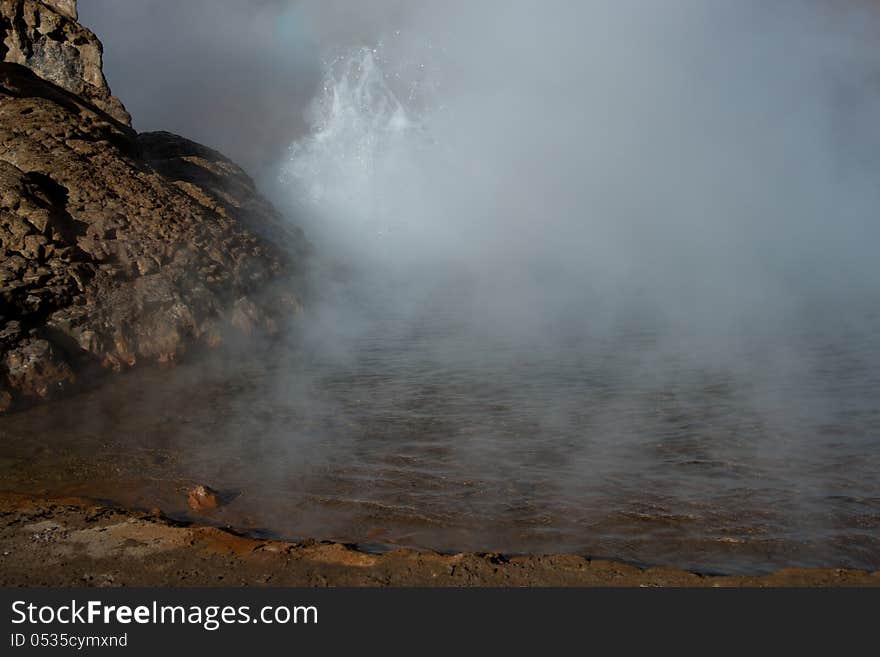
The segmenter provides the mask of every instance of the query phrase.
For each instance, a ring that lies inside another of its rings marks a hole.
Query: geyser
[[[174,120],[217,133],[218,144],[264,165],[290,144],[283,161],[261,180],[315,244],[308,308],[285,346],[205,370],[189,365],[144,396],[136,379],[108,393],[107,407],[128,409],[111,423],[113,436],[160,436],[179,478],[244,491],[221,512],[233,523],[283,534],[454,550],[570,552],[728,572],[749,572],[792,564],[877,569],[880,350],[878,238],[878,35],[875,9],[857,2],[683,0],[679,2],[483,0],[434,3],[266,0],[256,12],[215,13],[208,26],[162,54],[171,60],[204,47],[207,59],[182,58],[185,80],[200,79],[199,97],[175,86]],[[33,436],[49,435],[7,423],[8,441],[36,460]],[[245,96],[265,122],[230,131]],[[137,472],[160,470],[150,486],[170,488],[168,469],[140,460]],[[262,35],[237,51],[216,35]],[[185,17],[200,2],[156,4]],[[141,121],[156,118],[134,98],[128,104]],[[83,428],[84,446],[98,440]]]
[[[747,333],[791,332],[805,321],[803,313],[830,301],[846,314],[859,313],[879,286],[872,244],[877,237],[878,165],[867,155],[878,134],[872,111],[876,106],[876,24],[857,8],[788,1],[769,10],[761,3],[683,2],[669,6],[630,2],[481,2],[412,7],[380,32],[358,36],[375,42],[371,47],[336,44],[337,52],[328,57],[322,90],[310,109],[311,134],[294,142],[283,174],[298,215],[327,255],[358,269],[359,278],[392,271],[423,299],[454,284],[470,320],[493,333],[527,325],[541,341],[551,328],[576,333],[611,330],[607,325],[636,315],[675,335],[693,334],[715,352]],[[325,31],[328,10],[301,5]]]

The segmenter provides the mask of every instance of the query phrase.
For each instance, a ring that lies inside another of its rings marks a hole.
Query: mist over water
[[[516,488],[495,501],[500,518],[518,501],[541,515],[598,504],[616,508],[656,502],[658,516],[743,518],[778,504],[782,526],[829,530],[838,523],[825,495],[868,501],[876,531],[878,419],[878,208],[877,109],[880,63],[876,17],[859,4],[702,2],[484,2],[410,8],[361,42],[328,43],[323,84],[307,115],[312,131],[294,142],[280,177],[324,264],[316,285],[323,303],[311,319],[313,353],[340,371],[373,377],[369,416],[393,434],[400,414],[444,422],[444,438],[481,477]],[[862,458],[845,483],[820,464]],[[489,532],[476,546],[505,549]]]
[[[139,373],[109,391],[5,424],[26,458],[55,415],[101,414],[121,397],[129,410],[98,432],[83,428],[82,444],[111,433],[121,453],[138,453],[146,443],[170,455],[156,465],[136,459],[146,507],[170,491],[169,479],[205,481],[243,491],[219,516],[225,522],[281,534],[436,549],[579,553],[726,572],[746,572],[790,565],[880,567],[880,267],[876,254],[880,197],[880,30],[874,10],[859,2],[681,0],[420,2],[310,0],[269,5],[309,44],[315,95],[272,107],[273,126],[288,114],[290,149],[261,184],[314,243],[308,306],[283,346],[211,366],[184,365],[154,393],[142,393],[156,374]]]
[[[370,44],[328,43],[322,88],[307,114],[312,131],[293,143],[282,173],[283,192],[328,266],[320,289],[356,288],[363,306],[386,306],[413,319],[435,313],[456,325],[457,338],[489,342],[516,343],[523,350],[589,349],[626,331],[648,331],[657,337],[657,356],[668,350],[701,366],[738,370],[752,382],[764,374],[799,378],[807,364],[805,333],[812,330],[845,331],[875,320],[880,273],[876,260],[878,182],[877,139],[878,63],[876,17],[857,4],[832,7],[820,2],[783,2],[770,9],[756,2],[584,3],[482,2],[398,9],[383,30],[359,36]],[[313,8],[315,29],[335,34],[325,23],[335,4]]]
[[[789,331],[809,305],[843,297],[849,311],[877,291],[878,269],[874,261],[876,188],[876,31],[864,12],[812,2],[787,2],[772,10],[754,3],[681,2],[672,4],[479,2],[410,9],[408,17],[370,46],[351,49],[327,61],[323,89],[311,110],[312,133],[294,143],[283,176],[313,239],[361,276],[392,272],[427,289],[464,278],[486,320],[574,314],[568,321],[589,324],[635,312],[675,326],[675,331],[721,334],[752,329]]]

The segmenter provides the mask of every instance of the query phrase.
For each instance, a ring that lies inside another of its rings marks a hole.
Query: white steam
[[[284,179],[298,185],[301,197],[313,211],[332,221],[334,217],[344,219],[343,236],[350,245],[343,257],[370,257],[391,232],[397,232],[406,222],[416,198],[405,198],[407,190],[392,188],[390,182],[408,168],[418,166],[417,153],[424,146],[421,128],[387,82],[375,49],[360,48],[329,63],[322,94],[316,102],[312,117],[313,135],[291,146],[290,160],[284,170]]]
[[[548,331],[583,333],[612,330],[625,317],[647,319],[681,339],[701,338],[717,351],[717,338],[793,331],[811,306],[833,301],[856,313],[879,288],[875,256],[880,163],[876,157],[880,41],[871,15],[857,6],[814,2],[627,1],[547,2],[483,0],[479,2],[420,3],[403,11],[393,2],[395,23],[357,37],[380,45],[351,47],[328,61],[322,93],[311,109],[312,134],[294,143],[283,175],[309,233],[321,246],[381,288],[389,284],[385,274],[421,290],[420,300],[452,292],[468,322],[490,333],[513,332],[544,341]],[[316,29],[327,29],[328,4],[312,11]]]

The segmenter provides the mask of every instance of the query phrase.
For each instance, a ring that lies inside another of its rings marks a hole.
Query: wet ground
[[[764,576],[728,577],[702,576],[674,568],[639,568],[632,565],[571,555],[507,557],[496,554],[467,554],[445,555],[423,551],[397,550],[379,555],[367,553],[343,544],[311,541],[295,543],[249,539],[210,526],[182,526],[156,514],[139,513],[91,504],[77,499],[40,500],[19,496],[0,495],[0,586],[397,586],[470,586],[759,587],[880,587],[880,574],[840,569],[788,569]]]

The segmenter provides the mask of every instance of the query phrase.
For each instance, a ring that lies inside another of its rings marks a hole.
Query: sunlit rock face
[[[232,335],[274,331],[300,304],[287,282],[304,256],[306,243],[297,229],[289,228],[243,170],[216,151],[169,133],[136,134],[121,103],[110,94],[101,71],[101,47],[93,34],[72,20],[76,3],[43,3],[26,0],[0,0],[0,24],[5,31],[0,77],[0,414],[25,402],[49,399],[104,371],[118,371],[144,362],[174,362],[198,342],[212,346]]]
[[[77,0],[43,0],[43,3],[51,7],[61,14],[75,21],[78,20]]]
[[[123,124],[130,125],[131,118],[122,103],[112,95],[102,71],[102,44],[92,32],[76,22],[77,10],[75,0],[54,0],[43,2],[32,0],[0,0],[0,55],[3,61],[22,65],[31,69],[39,76],[81,97]]]

